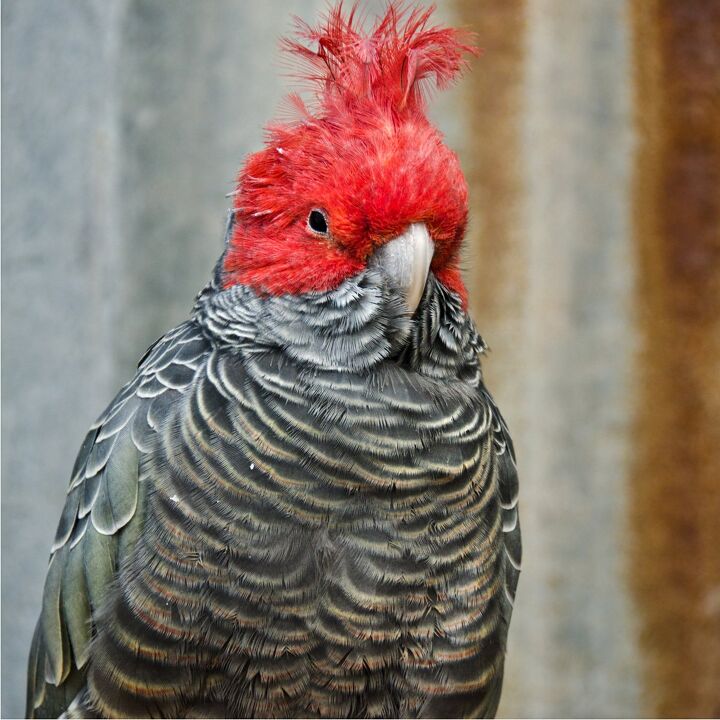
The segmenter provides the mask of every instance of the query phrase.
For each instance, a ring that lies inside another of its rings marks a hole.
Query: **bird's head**
[[[299,74],[315,84],[315,104],[312,112],[297,95],[290,98],[299,116],[294,121],[269,126],[264,150],[250,156],[239,174],[234,206],[235,221],[222,264],[222,282],[225,288],[241,283],[267,295],[294,294],[331,290],[372,264],[388,275],[404,295],[411,312],[420,300],[429,269],[450,289],[465,297],[457,259],[467,219],[467,187],[457,158],[425,115],[425,97],[430,86],[445,87],[463,71],[465,54],[474,52],[463,31],[429,26],[432,10],[409,10],[392,2],[370,32],[363,33],[354,7],[346,16],[341,5],[330,11],[318,29],[298,22],[296,37],[284,41],[284,47],[306,67]]]

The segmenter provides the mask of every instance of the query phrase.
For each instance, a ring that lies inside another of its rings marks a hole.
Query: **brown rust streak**
[[[695,0],[672,2],[634,0],[632,7],[636,77],[636,108],[639,137],[634,193],[634,216],[637,271],[637,298],[642,345],[636,374],[639,391],[636,431],[637,450],[631,487],[634,536],[633,577],[642,619],[644,649],[649,659],[646,680],[652,714],[663,716],[720,716],[720,3]]]
[[[520,119],[522,115],[525,27],[525,0],[455,0],[460,22],[476,32],[483,55],[464,82],[466,90],[462,112],[467,118],[467,146],[461,156],[470,191],[470,220],[466,242],[467,281],[472,312],[480,330],[505,366],[491,362],[485,363],[489,382],[507,407],[515,391],[512,379],[516,369],[508,365],[518,353],[511,349],[518,346],[521,335],[522,308],[525,261],[520,222],[520,214],[523,195]]]

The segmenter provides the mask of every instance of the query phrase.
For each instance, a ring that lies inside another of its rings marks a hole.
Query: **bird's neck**
[[[280,350],[289,361],[311,369],[366,374],[382,363],[392,362],[411,372],[438,379],[460,380],[475,385],[480,381],[479,356],[486,347],[464,310],[459,295],[445,288],[431,273],[422,300],[413,318],[408,317],[402,302],[377,273],[367,270],[346,280],[334,290],[300,295],[262,296],[248,286],[236,285],[225,290],[212,283],[199,295],[194,311],[194,317],[215,344],[244,354]]]

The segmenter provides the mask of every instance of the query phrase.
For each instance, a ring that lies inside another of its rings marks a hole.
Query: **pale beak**
[[[412,223],[404,233],[381,246],[373,255],[371,265],[381,271],[389,278],[391,283],[401,291],[410,314],[414,313],[423,295],[434,251],[434,244],[424,223]]]

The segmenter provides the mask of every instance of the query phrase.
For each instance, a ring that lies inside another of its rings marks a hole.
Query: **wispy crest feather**
[[[293,75],[312,83],[321,110],[329,114],[338,109],[352,109],[358,105],[370,103],[381,105],[400,113],[424,110],[428,94],[433,86],[443,89],[456,80],[467,66],[466,56],[478,54],[472,33],[463,29],[439,27],[429,24],[436,7],[421,8],[401,2],[390,2],[384,15],[378,19],[369,32],[363,30],[364,23],[355,2],[347,13],[342,2],[328,11],[316,28],[295,17],[295,35],[280,42],[282,48],[301,61],[301,69],[293,68]],[[298,98],[293,95],[296,108]]]

